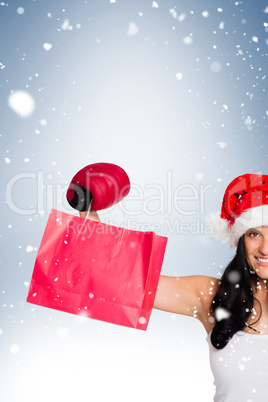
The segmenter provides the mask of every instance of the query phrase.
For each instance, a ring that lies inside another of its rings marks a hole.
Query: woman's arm
[[[195,317],[201,321],[206,321],[210,311],[210,307],[219,285],[219,280],[212,277],[198,275],[192,276],[179,277],[163,276],[161,274],[159,281],[156,295],[153,308],[173,313]],[[84,211],[80,213],[80,217],[86,218],[100,222],[100,219],[96,211]]]
[[[160,276],[158,287],[154,303],[154,308],[165,311],[194,317],[202,321],[206,317],[207,317],[210,311],[210,307],[219,284],[218,279],[206,276],[197,275],[195,276],[176,277],[164,276]]]
[[[100,223],[100,219],[98,215],[97,211],[90,210],[92,211],[85,211],[79,212],[80,216],[80,217],[84,218],[88,217],[87,218],[95,221],[99,221]]]

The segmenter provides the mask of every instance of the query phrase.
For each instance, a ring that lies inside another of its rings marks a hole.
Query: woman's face
[[[255,271],[259,278],[268,280],[268,226],[262,226],[255,228],[249,229],[245,234],[245,242],[246,258],[251,268]]]

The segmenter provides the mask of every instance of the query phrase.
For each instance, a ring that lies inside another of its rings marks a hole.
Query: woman
[[[222,206],[221,217],[214,215],[207,221],[213,226],[212,231],[216,237],[226,238],[230,237],[231,248],[236,248],[236,254],[224,272],[220,281],[212,277],[200,276],[191,276],[182,278],[166,277],[161,277],[155,301],[155,308],[189,316],[194,316],[200,320],[209,334],[212,330],[214,346],[219,349],[223,348],[234,333],[240,330],[250,333],[259,333],[268,335],[268,310],[262,309],[268,298],[267,288],[268,272],[268,176],[252,175],[244,175],[237,178],[227,187],[224,197]],[[217,321],[217,311],[219,319]]]
[[[247,174],[234,179],[227,188],[224,196],[220,218],[213,217],[210,221],[214,229],[214,234],[218,237],[229,237],[231,246],[236,249],[236,254],[225,270],[220,281],[212,277],[200,276],[192,276],[180,278],[168,277],[160,277],[159,285],[155,301],[154,307],[166,311],[195,317],[202,323],[208,335],[207,339],[209,344],[211,368],[215,379],[216,391],[214,401],[220,402],[248,402],[252,401],[265,402],[268,397],[268,176]]]
[[[234,179],[227,188],[223,200],[220,216],[212,216],[209,221],[214,235],[220,238],[229,238],[230,244],[236,250],[236,254],[223,273],[221,280],[212,277],[202,276],[173,277],[165,276],[160,276],[154,307],[168,312],[190,316],[198,319],[203,325],[208,335],[207,340],[209,345],[211,366],[215,379],[216,391],[214,402],[265,402],[268,397],[268,221],[268,175],[259,175],[247,174]],[[91,219],[99,220],[97,213],[92,211],[89,215]],[[82,211],[81,216],[86,216]]]

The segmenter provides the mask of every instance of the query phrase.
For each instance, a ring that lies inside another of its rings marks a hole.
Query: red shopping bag
[[[121,228],[67,214],[56,210],[52,210],[39,248],[29,289],[27,301],[31,303],[87,317],[130,327],[146,330],[152,309],[164,255],[167,241],[166,237],[159,236],[152,232],[143,232]]]

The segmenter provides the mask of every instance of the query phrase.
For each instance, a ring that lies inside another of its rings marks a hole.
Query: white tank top
[[[216,390],[214,402],[264,402],[268,401],[268,335],[249,334],[241,331],[238,331],[223,349],[219,350],[213,347],[210,340],[211,332],[207,337],[207,341],[209,345],[209,352],[211,369],[215,379],[214,383]]]

